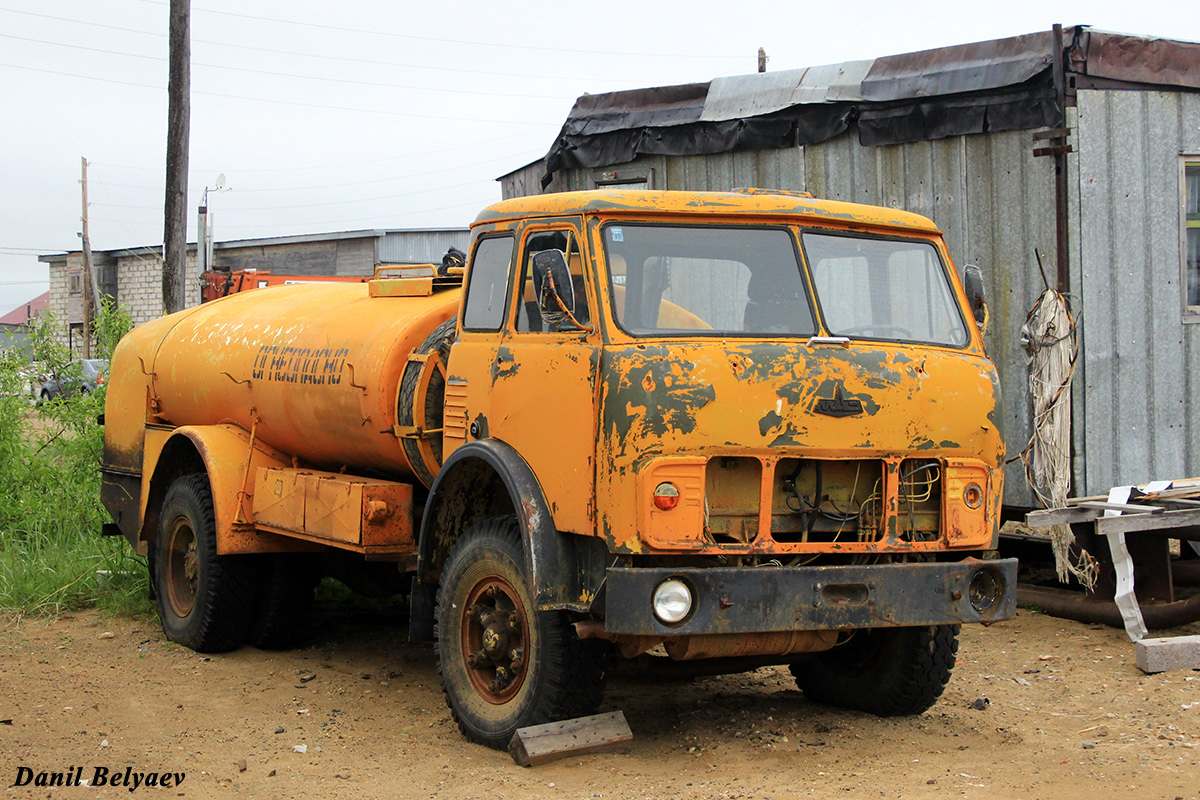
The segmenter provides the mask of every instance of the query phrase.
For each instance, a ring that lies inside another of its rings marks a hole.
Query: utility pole
[[[190,121],[190,0],[170,0],[169,47],[168,119],[162,291],[164,313],[172,313],[185,307],[185,297],[187,246],[186,237],[189,129]]]
[[[99,293],[90,244],[88,216],[89,212],[88,195],[87,158],[81,156],[82,214],[81,220],[82,228],[81,236],[83,253],[85,290],[82,298],[84,325],[84,358],[91,358],[92,321],[94,313],[100,309]]]

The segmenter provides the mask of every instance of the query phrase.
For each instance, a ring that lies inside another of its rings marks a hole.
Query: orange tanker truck
[[[701,193],[608,190],[516,198],[487,207],[474,222],[466,269],[441,269],[370,281],[282,286],[233,295],[144,324],[123,339],[112,360],[106,407],[103,498],[118,532],[147,558],[166,636],[199,651],[288,646],[302,632],[316,579],[331,573],[355,586],[410,593],[410,634],[434,640],[443,689],[462,732],[473,741],[502,748],[520,727],[594,712],[611,658],[667,658],[716,672],[785,663],[810,699],[885,715],[920,713],[938,700],[955,662],[959,624],[1003,620],[1015,614],[1015,560],[995,559],[1004,458],[996,372],[983,351],[981,281],[973,267],[960,282],[936,226],[916,214],[761,190]]]

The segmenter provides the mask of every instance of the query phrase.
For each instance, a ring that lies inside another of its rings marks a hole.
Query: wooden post
[[[521,728],[514,735],[509,744],[509,751],[516,763],[522,766],[532,766],[565,757],[604,752],[623,752],[628,748],[633,736],[622,711],[614,712]]]
[[[190,121],[190,0],[170,0],[169,47],[169,81],[168,136],[167,147],[162,291],[164,312],[171,313],[184,308],[185,300],[187,244],[186,239],[189,129]]]
[[[92,257],[89,234],[88,209],[88,186],[87,171],[88,163],[86,157],[81,157],[81,176],[82,202],[81,233],[84,267],[83,279],[85,284],[82,300],[83,310],[83,358],[91,358],[92,321],[94,314],[100,307],[98,287]]]
[[[1060,150],[1054,154],[1055,172],[1056,243],[1057,255],[1057,290],[1063,294],[1068,294],[1070,290],[1068,222],[1068,191],[1067,154],[1065,150]],[[1061,24],[1054,24],[1052,31],[1053,51],[1052,74],[1058,109],[1060,113],[1059,127],[1064,130],[1068,128],[1064,66],[1063,31]]]

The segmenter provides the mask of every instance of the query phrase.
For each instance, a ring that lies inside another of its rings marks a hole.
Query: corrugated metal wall
[[[1079,262],[1083,300],[1083,399],[1076,402],[1077,447],[1082,444],[1080,491],[1096,495],[1115,485],[1200,475],[1200,422],[1194,421],[1200,385],[1190,374],[1200,375],[1200,326],[1183,323],[1180,283],[1180,154],[1200,154],[1200,95],[1159,92],[1080,91],[1078,100],[1077,169]]]
[[[468,245],[469,231],[466,227],[461,229],[438,229],[397,231],[389,232],[378,239],[376,258],[379,263],[440,263],[442,257],[450,247],[455,247],[465,252]]]

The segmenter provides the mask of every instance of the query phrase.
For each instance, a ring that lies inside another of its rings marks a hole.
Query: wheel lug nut
[[[498,591],[497,587],[493,585],[488,587],[485,593],[487,597],[491,599],[495,599],[498,595]]]
[[[518,626],[520,621],[520,617],[518,613],[514,611],[510,613],[509,618],[509,622],[511,626],[516,627]]]

